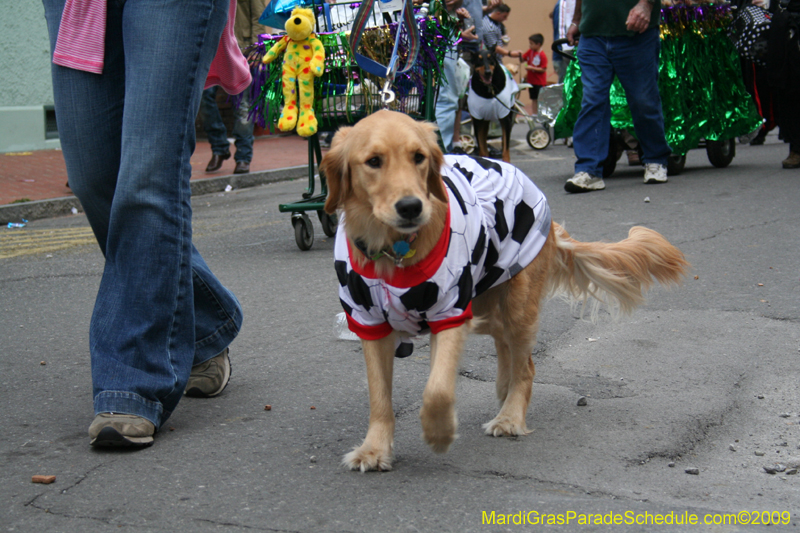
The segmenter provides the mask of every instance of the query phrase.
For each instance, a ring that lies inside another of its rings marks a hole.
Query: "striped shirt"
[[[98,74],[102,73],[104,65],[104,55],[105,33],[107,2],[92,0],[67,0],[63,11],[56,44],[53,56],[53,63],[70,68]]]
[[[487,15],[483,19],[481,32],[482,32],[483,41],[486,47],[490,49],[502,43],[502,28],[500,24],[494,21],[491,17]]]

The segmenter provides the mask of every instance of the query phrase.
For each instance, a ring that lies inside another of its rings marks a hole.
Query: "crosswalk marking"
[[[92,244],[96,242],[91,228],[83,227],[81,228],[46,229],[39,230],[17,229],[6,229],[0,230],[0,258],[6,258],[52,252],[78,246]]]

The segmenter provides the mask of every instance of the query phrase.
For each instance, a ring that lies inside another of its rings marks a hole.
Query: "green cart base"
[[[308,137],[309,154],[309,181],[300,201],[287,204],[279,204],[279,211],[292,213],[291,220],[297,245],[301,250],[306,251],[312,247],[314,240],[314,229],[307,211],[316,211],[324,233],[329,237],[335,236],[338,219],[336,215],[330,215],[324,212],[324,204],[327,197],[327,185],[324,175],[320,174],[320,194],[315,196],[315,169],[319,167],[322,157],[318,134]]]

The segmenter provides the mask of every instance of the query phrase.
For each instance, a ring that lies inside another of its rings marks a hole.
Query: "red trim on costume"
[[[472,319],[473,315],[470,302],[465,310],[461,315],[438,321],[428,323],[432,333],[436,334],[444,330],[460,326],[468,320]]]
[[[420,262],[409,266],[396,268],[389,278],[378,276],[375,272],[374,261],[368,261],[362,268],[355,259],[353,253],[353,247],[349,239],[347,241],[352,269],[361,276],[372,279],[382,279],[392,286],[399,288],[411,288],[428,280],[434,275],[441,265],[449,246],[450,228],[450,212],[448,207],[444,227],[441,235],[437,243],[427,257]]]
[[[355,320],[347,313],[345,313],[349,329],[359,337],[359,338],[367,340],[378,340],[383,338],[392,333],[393,329],[389,323],[387,322],[372,326],[363,325]]]
[[[764,114],[761,103],[758,90],[758,85],[756,75],[756,67],[755,63],[752,63],[753,77],[753,87],[754,97],[757,108],[759,114],[763,119]]]

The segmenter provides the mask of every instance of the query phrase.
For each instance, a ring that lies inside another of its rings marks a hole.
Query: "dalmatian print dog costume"
[[[475,157],[447,155],[441,172],[449,197],[449,212],[443,233],[433,251],[422,262],[396,270],[387,280],[377,276],[370,260],[361,268],[351,258],[352,251],[346,235],[346,220],[342,219],[336,238],[334,252],[340,299],[347,316],[349,328],[361,338],[374,340],[385,337],[395,330],[400,334],[395,356],[405,357],[411,354],[413,347],[409,337],[429,332],[435,333],[459,325],[472,318],[471,301],[486,290],[508,280],[533,261],[546,241],[551,223],[550,211],[545,197],[529,178],[516,168],[506,163]]]

